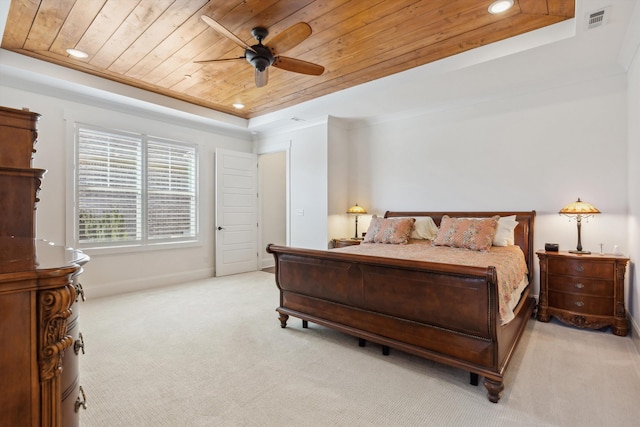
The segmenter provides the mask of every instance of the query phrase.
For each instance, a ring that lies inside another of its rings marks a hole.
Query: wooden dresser
[[[85,405],[84,394],[80,386],[78,357],[84,350],[78,322],[78,303],[84,296],[78,277],[89,258],[82,252],[36,238],[35,211],[44,170],[31,168],[37,132],[36,127],[39,115],[28,111],[0,107],[0,343],[0,426],[79,426],[79,409]]]
[[[624,294],[624,279],[628,258],[611,254],[574,254],[567,252],[555,252],[537,251],[540,264],[540,294],[537,317],[539,321],[548,322],[552,316],[566,323],[582,328],[600,329],[610,326],[614,335],[627,336],[629,324],[626,312]]]

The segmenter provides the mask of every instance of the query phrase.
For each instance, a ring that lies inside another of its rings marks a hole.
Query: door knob
[[[219,227],[218,225],[217,230],[223,230],[224,228],[220,226]]]

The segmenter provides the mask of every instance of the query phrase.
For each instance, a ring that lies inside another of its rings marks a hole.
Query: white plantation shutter
[[[149,239],[162,239],[178,237],[196,237],[196,198],[195,151],[193,147],[184,146],[158,141],[149,141],[147,155],[147,185]]]
[[[93,247],[123,245],[137,245],[193,240],[197,238],[197,196],[196,173],[197,155],[195,146],[156,139],[150,139],[145,135],[127,133],[95,128],[81,124],[77,129],[77,171],[76,175],[77,201],[77,243],[82,247]]]
[[[94,242],[135,242],[141,240],[142,176],[142,144],[139,137],[125,134],[108,133],[92,129],[80,128],[78,139],[78,168],[77,172],[78,208],[78,243]]]

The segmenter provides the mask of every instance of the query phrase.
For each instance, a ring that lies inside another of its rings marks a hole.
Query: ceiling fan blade
[[[205,64],[219,62],[227,62],[234,61],[243,60],[247,59],[243,56],[244,57],[231,58],[227,58],[217,59],[207,60],[193,61],[194,63]]]
[[[248,44],[243,41],[222,25],[216,21],[206,15],[202,15],[201,18],[204,22],[208,24],[209,26],[220,34],[226,37],[237,44],[245,49],[254,50]]]
[[[298,73],[310,75],[321,75],[324,71],[324,67],[313,63],[297,59],[282,56],[278,56],[272,65],[277,68]]]
[[[268,82],[268,68],[265,68],[264,71],[259,71],[256,67],[255,72],[255,83],[258,88],[266,86]]]
[[[290,27],[278,34],[268,41],[268,46],[274,54],[277,53],[282,54],[296,46],[310,36],[312,32],[311,27],[307,23],[301,22]]]

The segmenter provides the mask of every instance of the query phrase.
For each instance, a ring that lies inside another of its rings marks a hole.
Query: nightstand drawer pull
[[[575,268],[576,271],[579,272],[584,272],[584,266],[582,265],[577,265]]]
[[[578,289],[582,289],[584,288],[584,284],[582,283],[577,283],[573,286],[576,286],[574,287]]]
[[[575,304],[577,307],[582,307],[584,306],[584,302],[582,301],[576,301]]]

